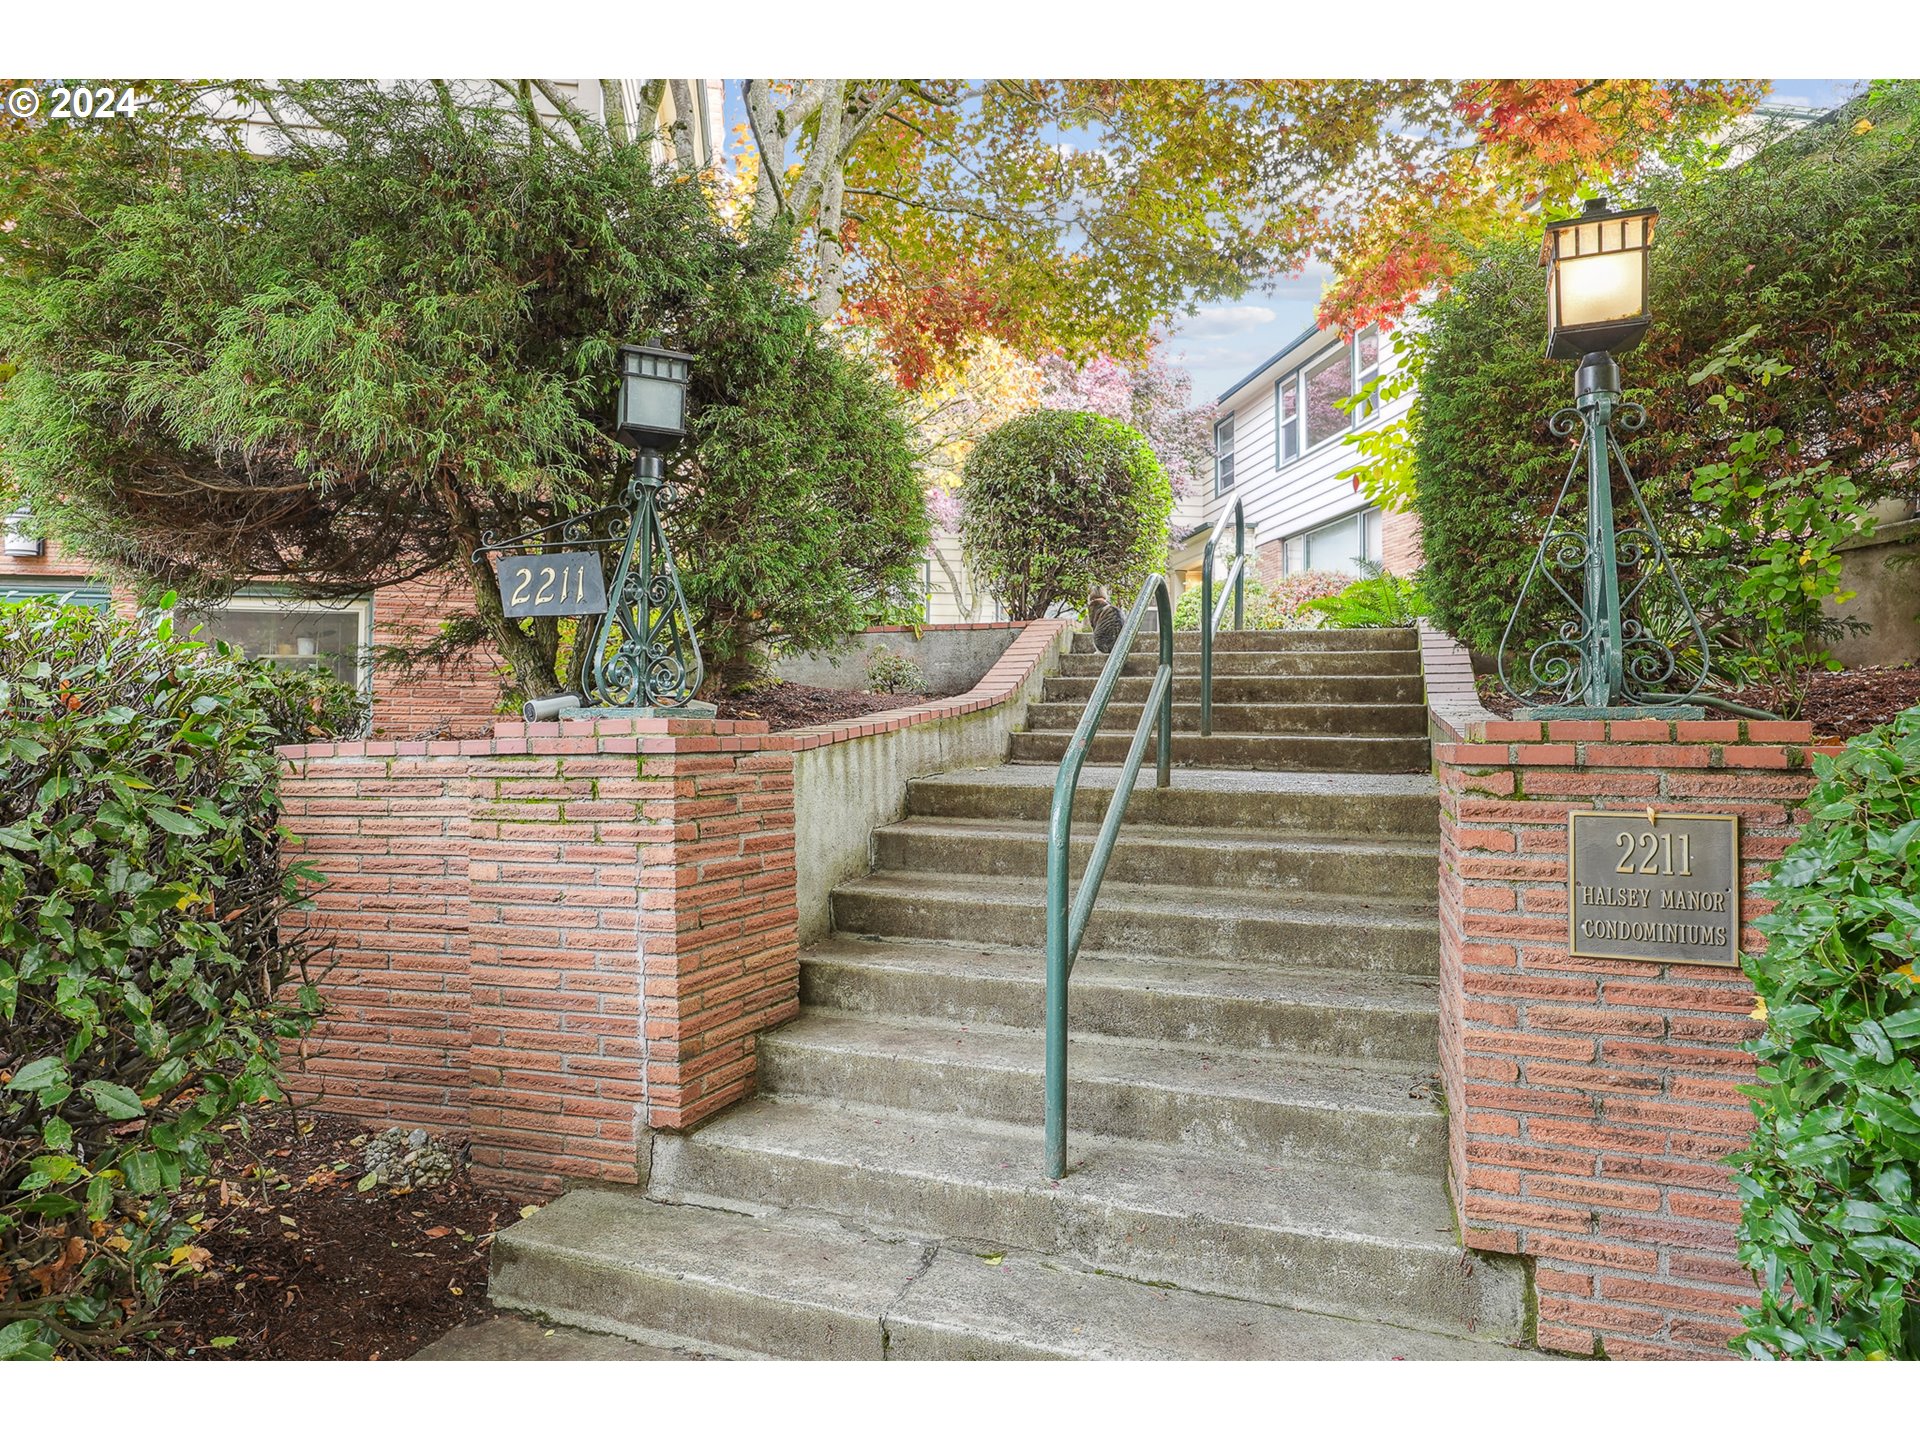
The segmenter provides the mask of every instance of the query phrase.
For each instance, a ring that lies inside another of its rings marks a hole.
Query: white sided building
[[[1410,392],[1370,412],[1344,410],[1340,404],[1392,371],[1396,352],[1371,326],[1348,340],[1336,330],[1308,329],[1219,396],[1214,436],[1215,462],[1212,486],[1184,498],[1176,510],[1169,571],[1180,587],[1199,582],[1203,549],[1212,527],[1238,497],[1259,548],[1254,572],[1263,582],[1313,569],[1359,574],[1364,561],[1378,562],[1397,575],[1408,575],[1421,564],[1417,517],[1383,511],[1340,474],[1359,459],[1352,441],[1355,431],[1399,417],[1413,398]],[[1231,555],[1231,527],[1220,555]]]

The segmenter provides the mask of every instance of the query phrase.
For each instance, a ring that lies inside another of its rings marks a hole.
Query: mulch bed
[[[1816,738],[1848,739],[1889,721],[1902,710],[1920,703],[1920,667],[1910,665],[1897,668],[1869,667],[1814,674],[1809,681],[1807,702],[1801,717],[1811,722]],[[1732,698],[1763,708],[1779,709],[1782,696],[1765,686],[1733,693]]]
[[[455,1327],[491,1317],[485,1297],[492,1234],[520,1217],[515,1201],[471,1185],[461,1165],[444,1184],[416,1191],[357,1190],[360,1150],[383,1126],[277,1106],[250,1116],[251,1136],[230,1139],[210,1176],[180,1202],[201,1216],[199,1274],[176,1276],[164,1294],[150,1337],[129,1342],[127,1358],[402,1360]]]
[[[1899,712],[1920,703],[1920,666],[1908,665],[1899,668],[1864,667],[1833,672],[1817,672],[1809,678],[1806,704],[1800,717],[1811,722],[1816,739],[1846,740],[1891,720]],[[1480,700],[1489,710],[1509,719],[1522,706],[1491,677],[1481,676],[1477,682]],[[1785,696],[1774,687],[1752,687],[1728,693],[1726,698],[1754,707],[1780,712]],[[1717,714],[1709,707],[1708,718]]]
[[[765,720],[776,733],[912,706],[943,697],[917,693],[880,694],[871,692],[824,689],[787,682],[775,682],[753,687],[750,691],[718,701],[718,719]]]

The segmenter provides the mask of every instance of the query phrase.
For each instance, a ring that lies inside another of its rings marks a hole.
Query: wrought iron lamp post
[[[616,427],[637,444],[635,471],[623,501],[502,539],[488,531],[471,557],[473,565],[495,564],[504,614],[509,618],[556,616],[599,617],[575,671],[580,691],[528,700],[522,710],[526,721],[549,721],[582,710],[713,715],[714,706],[693,699],[705,677],[703,660],[660,515],[674,497],[664,473],[664,450],[684,437],[687,388],[693,356],[650,345],[621,346]],[[611,587],[604,582],[599,546],[617,544],[621,553]],[[613,528],[624,517],[624,535]]]
[[[1579,710],[1681,704],[1693,699],[1708,675],[1708,644],[1623,453],[1616,429],[1638,430],[1645,421],[1642,407],[1622,401],[1622,380],[1614,355],[1636,346],[1652,321],[1648,293],[1650,252],[1657,210],[1616,211],[1598,197],[1577,217],[1546,226],[1541,263],[1548,269],[1549,358],[1578,360],[1573,407],[1556,412],[1549,423],[1555,435],[1582,437],[1500,645],[1499,671],[1502,682],[1516,697],[1531,704]],[[1524,676],[1509,676],[1507,656],[1530,603],[1560,614],[1549,637],[1528,650]],[[1567,512],[1574,479],[1584,467],[1587,483],[1584,523],[1577,526]],[[1632,506],[1627,529],[1616,529],[1614,499],[1616,467]],[[1689,641],[1677,656],[1670,642]]]
[[[588,704],[601,708],[708,710],[693,699],[704,677],[704,663],[661,517],[675,496],[665,477],[663,452],[685,435],[686,390],[691,376],[692,355],[648,345],[621,346],[617,428],[638,444],[634,477],[625,493],[630,522],[608,597],[608,609],[597,627],[584,677]]]

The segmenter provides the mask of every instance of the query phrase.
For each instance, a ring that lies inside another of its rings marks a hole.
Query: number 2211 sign
[[[597,614],[608,608],[600,556],[590,552],[567,552],[538,555],[501,557],[498,564],[498,579],[505,615],[510,618]]]
[[[1740,922],[1738,818],[1732,815],[1660,813],[1649,811],[1572,811],[1569,817],[1570,953],[1574,956],[1678,962],[1738,966]]]

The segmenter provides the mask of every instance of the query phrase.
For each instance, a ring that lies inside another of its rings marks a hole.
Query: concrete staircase
[[[1199,735],[1199,648],[1197,631],[1175,633],[1174,763],[1262,771],[1393,773],[1426,771],[1429,764],[1419,650],[1413,630],[1232,632],[1218,636],[1215,650],[1213,734]],[[1058,764],[1108,657],[1095,651],[1089,636],[1079,635],[1058,676],[1047,679],[1041,702],[1029,708],[1028,731],[1013,737],[1011,761]],[[1157,638],[1137,639],[1088,758],[1095,763],[1118,763],[1124,758],[1157,664]]]
[[[1456,1244],[1444,1188],[1445,1123],[1432,1093],[1437,1047],[1436,798],[1424,767],[1417,651],[1401,632],[1233,635],[1216,671],[1216,736],[1179,735],[1173,786],[1137,790],[1072,982],[1068,1178],[1049,1183],[1041,1169],[1044,831],[1054,764],[1014,764],[912,781],[903,818],[874,832],[874,872],[834,892],[835,937],[803,955],[801,1018],[761,1040],[761,1096],[688,1135],[657,1139],[646,1193],[577,1190],[497,1238],[492,1298],[573,1325],[722,1354],[834,1358],[1528,1358],[1529,1281],[1517,1261],[1466,1254]],[[1015,761],[1056,759],[1105,657],[1073,653],[1013,745]],[[1118,772],[1088,767],[1076,816],[1090,837]],[[1180,670],[1197,672],[1198,653],[1180,636]],[[1193,720],[1192,680],[1175,692]]]

